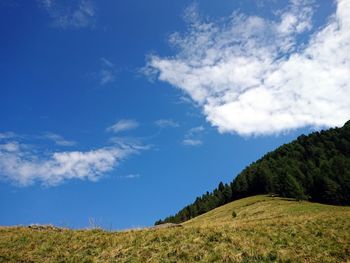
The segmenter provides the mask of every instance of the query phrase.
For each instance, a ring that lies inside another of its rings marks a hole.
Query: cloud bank
[[[8,180],[20,186],[27,186],[39,182],[47,186],[54,186],[71,179],[75,179],[95,181],[99,180],[103,175],[113,169],[123,160],[132,154],[138,153],[142,148],[137,145],[123,143],[88,151],[71,151],[55,152],[47,156],[38,153],[33,147],[18,141],[5,141],[0,144],[0,178],[4,180]]]
[[[145,72],[155,74],[159,80],[167,82],[185,92],[197,104],[201,107],[207,120],[222,133],[236,133],[244,136],[273,134],[303,127],[327,127],[343,125],[350,117],[350,0],[338,0],[336,13],[332,15],[323,27],[311,35],[305,44],[301,41],[309,32],[312,26],[313,7],[303,1],[292,0],[287,8],[278,12],[275,19],[271,20],[255,16],[249,16],[236,12],[224,21],[217,22],[203,21],[195,10],[190,8],[187,13],[187,19],[190,23],[188,31],[184,34],[176,33],[171,35],[170,42],[178,52],[172,57],[150,56]]]

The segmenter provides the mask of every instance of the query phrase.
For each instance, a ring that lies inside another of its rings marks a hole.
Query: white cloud
[[[202,144],[202,141],[198,139],[184,139],[182,142],[183,145],[190,146],[198,146]]]
[[[203,126],[199,126],[191,128],[188,132],[188,135],[192,136],[198,133],[200,133],[204,131],[205,130]]]
[[[67,180],[74,179],[97,181],[106,173],[116,167],[119,163],[130,155],[139,152],[140,148],[131,144],[115,145],[88,151],[73,151],[55,152],[48,156],[43,156],[36,152],[26,145],[15,141],[0,144],[0,178],[4,180],[8,180],[20,186],[27,186],[39,182],[45,185],[50,186],[57,185]]]
[[[40,6],[46,10],[53,21],[53,25],[64,29],[71,28],[79,28],[88,27],[93,25],[95,19],[96,11],[93,3],[89,0],[79,0],[69,1],[69,3],[58,0],[37,0]]]
[[[0,133],[0,140],[2,140],[9,139],[17,137],[17,135],[15,133],[11,132],[2,132],[4,133]]]
[[[75,141],[67,140],[61,136],[61,135],[49,132],[44,135],[44,138],[51,140],[56,144],[60,146],[72,146],[76,145],[76,143]]]
[[[19,144],[15,141],[11,141],[13,142],[9,142],[2,144],[0,144],[0,151],[13,152],[17,152],[19,149]]]
[[[207,120],[221,132],[237,133],[241,135],[257,135],[277,133],[308,126],[317,127],[340,126],[350,118],[350,6],[350,0],[337,0],[337,12],[327,21],[326,25],[310,36],[308,42],[300,43],[312,26],[312,6],[303,4],[307,1],[293,0],[288,8],[278,12],[275,20],[269,20],[264,18],[234,13],[224,22],[203,21],[195,11],[191,10],[188,16],[190,23],[189,31],[184,34],[175,33],[169,39],[179,52],[173,57],[150,56],[145,72],[149,73],[156,72],[159,80],[165,81],[182,90],[197,104],[202,108]]]
[[[129,137],[111,137],[109,141],[114,144],[120,145],[122,147],[128,147],[128,145],[132,145],[134,149],[139,150],[147,150],[152,148],[152,145],[148,144],[143,144],[139,138]]]
[[[193,106],[193,101],[187,96],[182,96],[184,95],[180,96],[179,95],[177,102],[176,100],[175,104],[192,104]]]
[[[155,125],[161,128],[172,127],[174,128],[179,127],[179,123],[178,123],[175,121],[171,119],[160,119],[156,121],[155,120]]]
[[[128,119],[123,119],[121,120],[120,120],[111,126],[106,129],[108,132],[112,132],[116,133],[133,129],[137,128],[139,125],[139,123],[137,121]]]
[[[198,146],[202,144],[203,142],[202,140],[198,138],[204,131],[205,130],[203,126],[198,126],[190,129],[188,131],[185,135],[184,139],[182,140],[182,144],[188,146]]]

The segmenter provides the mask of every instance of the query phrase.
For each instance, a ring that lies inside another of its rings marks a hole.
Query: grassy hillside
[[[256,196],[238,200],[213,210],[182,224],[182,227],[163,229],[156,229],[134,230],[119,232],[107,232],[100,230],[79,230],[47,229],[37,230],[24,227],[0,228],[0,262],[192,262],[196,261],[201,262],[350,262],[350,207],[344,207],[305,202],[300,202],[282,198],[263,196]],[[231,216],[234,210],[237,217]]]
[[[324,131],[311,133],[307,136],[303,135],[290,143],[286,144],[267,154],[247,167],[229,184],[220,183],[216,189],[199,197],[191,204],[183,208],[177,213],[162,220],[158,220],[155,224],[159,224],[168,222],[177,223],[183,222],[205,213],[219,206],[244,197],[262,194],[277,194],[280,196],[328,204],[345,205],[350,205],[350,120],[343,127],[330,129]]]

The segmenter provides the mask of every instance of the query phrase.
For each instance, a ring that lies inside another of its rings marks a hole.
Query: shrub
[[[238,216],[237,215],[235,211],[233,209],[232,214],[233,219],[234,218]]]

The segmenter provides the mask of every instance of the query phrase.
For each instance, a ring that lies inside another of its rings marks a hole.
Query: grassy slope
[[[99,230],[63,230],[59,231],[47,230],[32,230],[24,227],[10,228],[0,228],[0,262],[190,262],[194,261],[207,262],[350,262],[350,207],[340,207],[261,196],[256,196],[239,200],[218,208],[184,223],[182,228],[136,230],[120,232],[106,232]],[[232,218],[233,209],[237,214],[237,218]]]

